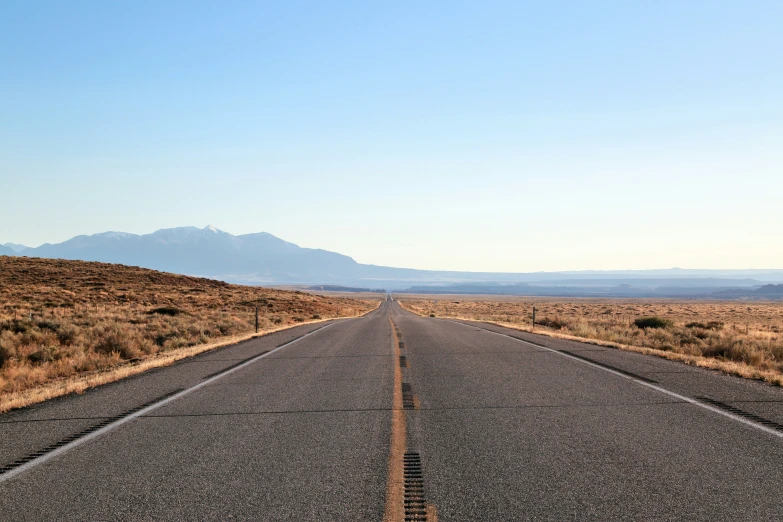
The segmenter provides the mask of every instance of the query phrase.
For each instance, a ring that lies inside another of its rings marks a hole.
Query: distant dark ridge
[[[754,292],[757,294],[766,294],[783,295],[783,284],[779,284],[777,285],[773,284],[769,284],[763,286]]]
[[[778,299],[783,298],[783,284],[768,284],[753,289],[731,288],[716,292],[716,296],[723,298],[753,298]]]
[[[675,286],[655,287],[639,287],[628,285],[621,285],[601,287],[591,286],[558,286],[517,284],[513,285],[489,283],[481,284],[419,285],[394,292],[399,293],[439,295],[457,294],[468,295],[491,295],[557,297],[622,298],[668,298],[691,299],[716,299],[721,300],[748,299],[752,300],[767,299],[777,300],[783,298],[783,284],[739,288],[728,286],[723,288],[710,286],[698,287],[679,287]]]

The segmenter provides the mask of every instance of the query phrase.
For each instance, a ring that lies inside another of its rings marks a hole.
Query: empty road
[[[0,416],[0,520],[290,520],[294,521],[395,520],[783,520],[783,390],[639,354],[518,332],[489,325],[414,316],[388,300],[363,318],[300,327],[214,351],[127,380]]]

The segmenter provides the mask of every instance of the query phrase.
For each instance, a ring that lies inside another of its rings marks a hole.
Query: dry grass
[[[259,332],[229,337],[217,342],[178,349],[168,352],[159,353],[132,364],[121,364],[111,368],[78,374],[67,378],[57,379],[41,385],[15,392],[11,392],[0,395],[0,413],[27,406],[72,393],[82,393],[90,388],[113,382],[156,368],[170,365],[179,360],[212,350],[234,344],[282,330],[295,327],[297,325],[287,325]],[[304,322],[307,324],[325,321],[325,319]]]
[[[360,315],[375,308],[379,300],[356,300],[228,284],[218,281],[176,275],[120,265],[17,257],[0,257],[0,411],[29,402],[31,397],[47,398],[107,382],[224,344],[248,338],[255,331],[255,309],[258,305],[260,332],[268,332],[308,322]]]
[[[779,385],[783,383],[783,302],[647,300],[538,298],[450,295],[431,296],[397,295],[397,299],[404,308],[421,315],[486,321],[518,329],[563,338],[590,342],[662,357],[722,371],[733,375],[762,380]],[[666,326],[659,328],[640,328],[634,323],[640,318],[660,317]],[[532,306],[537,308],[535,330],[531,323]]]

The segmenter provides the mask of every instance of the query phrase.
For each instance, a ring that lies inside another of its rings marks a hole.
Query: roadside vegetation
[[[644,300],[617,300],[540,298],[499,298],[495,296],[417,296],[395,295],[404,308],[423,316],[458,318],[485,321],[552,336],[582,340],[655,355],[715,369],[739,376],[764,380],[779,385],[783,384],[783,302]],[[536,306],[536,327],[532,326],[532,306]]]
[[[259,309],[259,331],[266,332],[306,322],[360,315],[377,307],[378,300],[359,300],[229,284],[214,280],[190,277],[113,264],[17,257],[0,257],[0,412],[12,395],[88,374],[114,372],[118,375],[129,373],[121,368],[150,366],[150,359],[174,360],[171,354],[194,354],[219,342],[246,337],[255,332],[255,309]]]

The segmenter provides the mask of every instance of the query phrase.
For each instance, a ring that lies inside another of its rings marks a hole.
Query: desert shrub
[[[724,327],[724,323],[716,321],[710,321],[706,323],[700,322],[690,322],[685,325],[688,328],[698,328],[706,330],[720,330]]]
[[[644,329],[654,329],[667,328],[673,326],[673,322],[667,319],[658,317],[645,317],[634,320],[634,324],[637,328]]]
[[[646,346],[658,347],[664,344],[670,344],[676,343],[676,335],[672,332],[664,328],[654,328],[650,329],[644,329],[644,336],[647,342]]]
[[[716,357],[734,361],[743,362],[753,365],[757,365],[763,360],[763,353],[748,343],[745,343],[743,339],[718,339],[703,349],[702,354],[709,357]]]
[[[14,354],[10,347],[7,347],[0,343],[0,369],[12,358]]]
[[[431,318],[434,318],[435,316],[434,312],[433,314],[432,312],[430,315]]]
[[[163,349],[165,351],[175,350],[187,346],[192,346],[196,343],[190,343],[185,339],[177,335],[175,335],[168,339]]]
[[[184,331],[186,332],[189,338],[199,338],[202,334],[202,324],[190,324],[185,326]]]
[[[36,323],[37,327],[42,330],[47,330],[56,331],[60,328],[59,324],[53,321],[45,320],[41,320]]]
[[[582,337],[589,338],[598,336],[598,332],[594,325],[592,325],[585,321],[580,320],[574,324],[568,326],[569,333],[578,337]],[[537,320],[537,324],[539,324]]]
[[[35,364],[40,364],[54,361],[60,358],[60,355],[55,347],[50,346],[48,347],[43,347],[27,355],[27,359],[30,363]]]
[[[25,333],[32,328],[33,324],[26,321],[14,319],[14,320],[10,322],[9,328],[12,332],[17,334],[21,334]]]
[[[680,346],[693,345],[698,346],[702,344],[699,337],[697,336],[683,335],[679,340]]]
[[[721,334],[707,330],[698,329],[693,331],[693,335],[698,338],[702,340],[707,341],[711,339],[717,339],[721,338]]]
[[[41,346],[45,344],[45,339],[49,336],[44,333],[38,330],[30,329],[19,335],[19,345]]]
[[[217,325],[217,328],[220,333],[220,335],[226,336],[231,334],[232,333],[234,329],[234,325],[228,322],[221,322],[221,323]],[[282,320],[279,322],[282,323]]]
[[[133,347],[127,334],[123,332],[118,328],[111,328],[104,331],[99,337],[93,348],[95,352],[108,355],[116,353],[123,359],[131,359],[138,356],[137,350]]]
[[[783,361],[783,344],[775,344],[770,347],[770,355],[773,360],[779,361]]]
[[[154,342],[158,347],[163,347],[168,340],[178,336],[176,332],[169,332],[164,334],[163,333],[155,335]]]
[[[536,321],[536,324],[539,325],[556,329],[562,329],[568,325],[562,320],[558,318],[552,319],[545,317]]]
[[[176,316],[186,312],[175,307],[168,306],[164,307],[159,307],[154,309],[147,312],[150,315],[154,314],[172,316]]]
[[[321,315],[319,314],[313,314],[312,317],[313,320],[321,319]]]
[[[66,346],[70,346],[74,344],[79,336],[79,327],[70,324],[60,328],[57,332],[57,339],[61,345]]]

